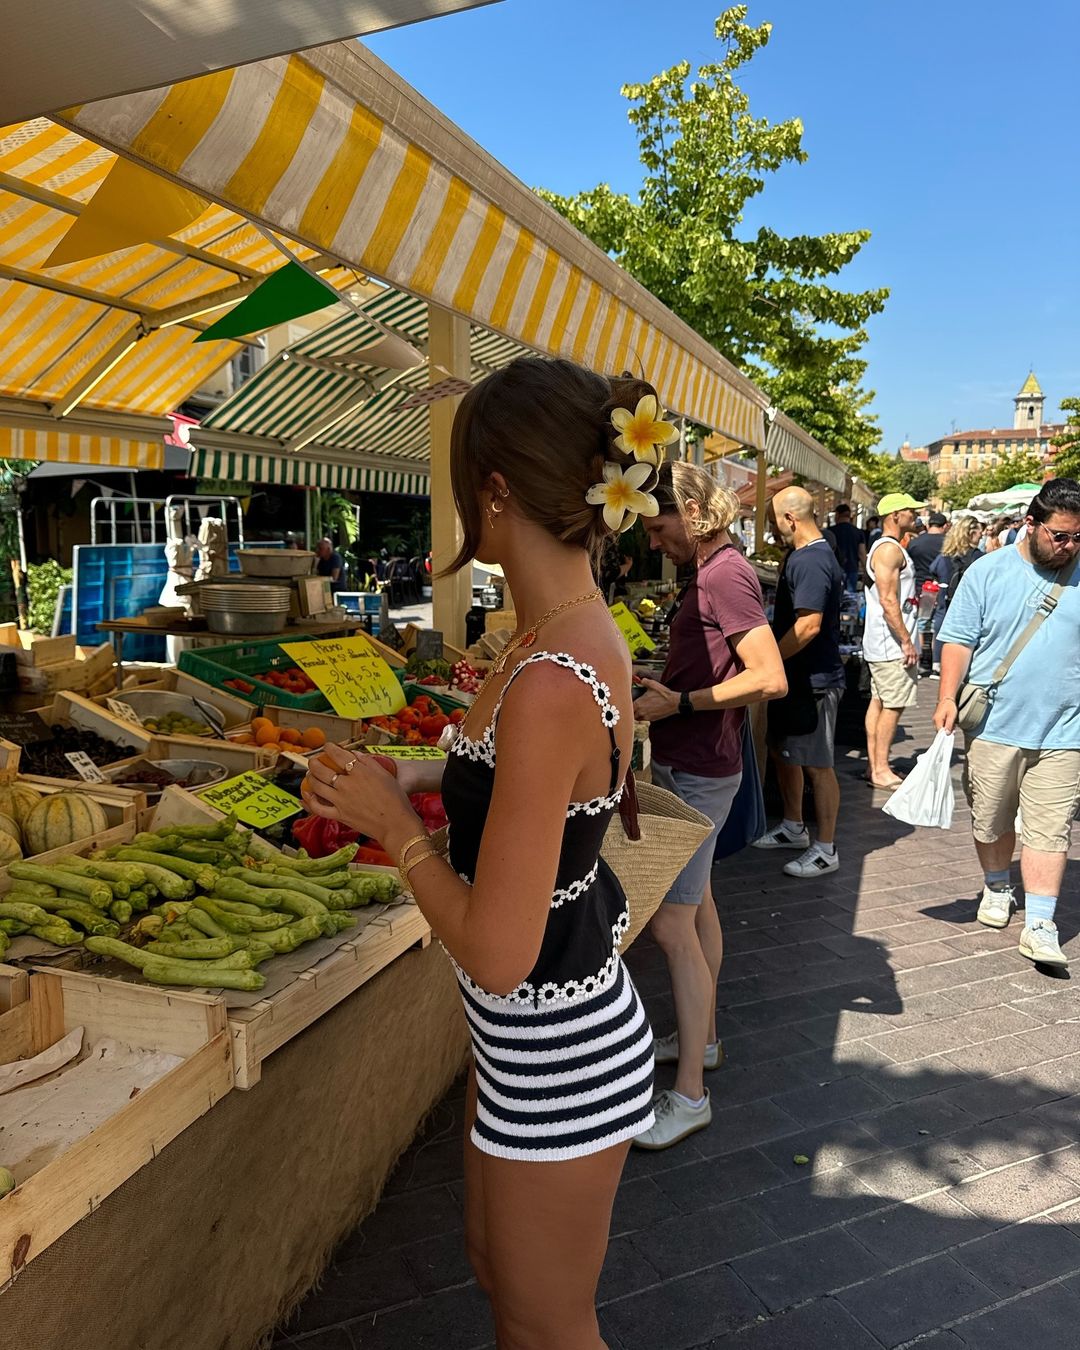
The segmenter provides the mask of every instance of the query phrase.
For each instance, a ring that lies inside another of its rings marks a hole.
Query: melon
[[[21,860],[23,856],[18,839],[7,833],[0,832],[0,866],[4,866],[8,863]]]
[[[0,786],[0,813],[13,819],[20,827],[30,810],[43,799],[41,793],[27,784],[14,782],[10,784]]]
[[[17,822],[7,814],[0,813],[0,835],[7,835],[14,839],[17,843],[21,842],[21,833],[20,828]]]
[[[26,854],[30,856],[69,846],[83,839],[99,834],[108,828],[108,821],[104,808],[85,793],[62,792],[45,797],[32,808],[23,822],[23,835]]]

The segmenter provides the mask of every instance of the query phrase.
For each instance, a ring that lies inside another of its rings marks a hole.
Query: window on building
[[[260,345],[247,345],[236,355],[231,359],[232,389],[236,390],[249,379],[261,368],[265,361],[265,349]]]

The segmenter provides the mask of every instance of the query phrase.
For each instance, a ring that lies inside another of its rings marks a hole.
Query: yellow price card
[[[610,611],[617,626],[627,642],[632,656],[636,657],[643,652],[652,652],[655,648],[655,644],[648,636],[637,618],[622,601],[610,607]]]
[[[418,745],[387,745],[369,745],[364,748],[369,753],[401,760],[442,760],[446,758],[446,754],[436,746]]]
[[[279,788],[257,773],[249,771],[207,789],[199,795],[205,801],[225,813],[234,815],[238,821],[256,828],[266,828],[299,813],[303,808],[301,801]]]
[[[282,649],[311,678],[339,716],[352,719],[393,714],[407,705],[404,690],[389,666],[363,635],[355,635],[338,639],[323,639],[309,642],[282,644]]]

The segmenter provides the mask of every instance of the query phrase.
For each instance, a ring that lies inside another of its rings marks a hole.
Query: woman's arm
[[[529,669],[527,698],[512,689],[501,711],[497,735],[498,768],[473,885],[460,880],[445,860],[431,857],[412,868],[408,882],[423,914],[455,960],[479,985],[495,994],[507,994],[528,976],[539,954],[555,884],[568,804],[586,758],[607,742],[590,690],[556,667],[543,665]],[[349,755],[334,746],[313,760],[304,799],[313,812],[340,820],[376,838],[395,859],[406,841],[423,831],[401,784],[365,756],[348,775],[341,771]],[[423,851],[417,844],[410,857]]]

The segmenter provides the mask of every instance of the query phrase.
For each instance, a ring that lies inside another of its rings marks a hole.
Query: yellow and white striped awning
[[[359,44],[349,43],[259,62],[158,89],[64,110],[63,124],[209,198],[300,241],[307,250],[377,277],[542,352],[574,359],[600,371],[639,370],[656,385],[667,407],[747,446],[765,448],[765,396],[728,361]],[[211,250],[214,239],[189,240]]]
[[[254,225],[215,205],[174,237],[46,270],[42,265],[106,176],[117,156],[47,118],[0,128],[0,399],[19,400],[63,430],[66,419],[85,410],[164,416],[241,349],[241,343],[192,341],[216,316],[198,317],[239,299],[285,261],[280,251]],[[324,279],[337,289],[356,284],[356,275],[289,241],[300,257],[323,269]],[[112,462],[73,459],[86,445],[82,437],[68,433],[67,441],[35,441],[55,457],[60,445],[73,462]],[[133,468],[144,451],[113,449],[106,453],[126,455]],[[8,435],[4,444],[29,444],[25,437]],[[0,426],[9,425],[0,406]]]
[[[776,412],[769,428],[766,455],[769,462],[821,485],[839,491],[844,491],[848,476],[848,469],[840,460],[783,413]]]
[[[58,426],[31,419],[12,418],[0,421],[0,458],[130,469],[159,469],[163,467],[165,450],[164,435],[169,425],[163,422],[160,430],[138,423],[126,427],[121,419],[112,422],[66,424]]]

